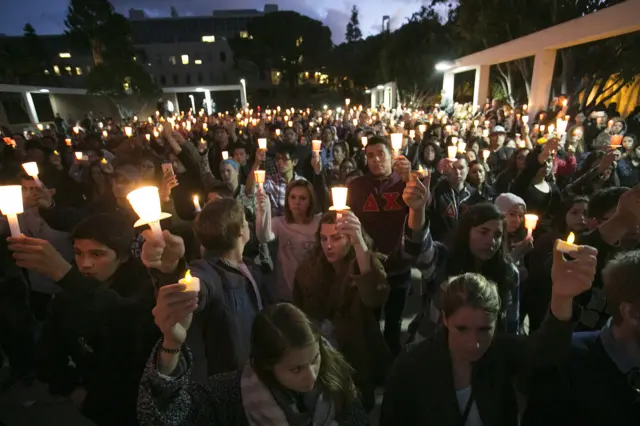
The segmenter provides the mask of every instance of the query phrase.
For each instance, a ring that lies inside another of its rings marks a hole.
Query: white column
[[[211,94],[209,89],[205,90],[205,95],[207,111],[207,114],[210,115],[212,114],[211,101]]]
[[[376,106],[376,97],[377,89],[373,88],[375,89],[371,89],[371,109],[375,108]]]
[[[451,102],[449,103],[453,104],[454,87],[455,75],[453,72],[444,72],[443,77],[442,100],[444,101],[447,97]]]
[[[548,106],[556,57],[556,50],[544,50],[536,53],[534,62],[529,103],[529,108],[530,120],[540,110],[546,110]]]
[[[247,107],[247,100],[246,83],[245,79],[240,79],[241,85],[240,95],[241,99],[241,104],[243,109]]]
[[[489,85],[490,69],[490,65],[482,65],[477,67],[475,73],[474,93],[473,102],[474,106],[480,105],[484,105],[489,94]]]
[[[37,112],[34,105],[31,93],[29,92],[23,92],[22,94],[26,107],[28,116],[31,124],[36,124],[39,122]]]

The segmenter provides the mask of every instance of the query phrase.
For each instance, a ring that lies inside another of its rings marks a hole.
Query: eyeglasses
[[[627,373],[627,378],[628,382],[632,389],[634,389],[636,392],[640,393],[640,368],[637,368],[633,369]]]

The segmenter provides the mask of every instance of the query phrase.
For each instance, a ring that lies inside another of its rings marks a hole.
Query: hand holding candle
[[[179,284],[185,285],[187,287],[182,291],[187,292],[196,292],[196,293],[200,291],[200,278],[191,276],[190,270],[187,270],[184,278],[179,280]]]
[[[319,140],[312,140],[312,149],[318,156],[321,150],[322,142]]]
[[[134,227],[145,225],[149,225],[154,234],[155,238],[162,239],[162,230],[160,224],[160,220],[170,217],[170,214],[161,212],[161,207],[158,187],[148,186],[134,190],[127,195],[127,198],[140,218],[134,225]]]
[[[22,185],[10,185],[8,186],[0,186],[0,211],[7,217],[12,237],[19,237],[21,234],[17,214],[23,213]]]
[[[193,201],[195,210],[195,212],[201,212],[200,202],[199,201],[199,197],[198,195],[194,195],[193,197]]]
[[[578,253],[580,246],[574,244],[575,240],[575,236],[573,232],[570,232],[568,236],[566,241],[561,240],[557,240],[556,246],[556,250],[567,254]]]
[[[40,181],[38,177],[39,173],[38,166],[36,162],[30,162],[26,163],[23,163],[22,165],[26,173],[31,177],[32,177],[38,186],[42,186],[42,183]]]
[[[265,170],[255,170],[254,173],[254,178],[256,183],[258,183],[259,187],[262,191],[263,185],[265,180],[266,172]]]

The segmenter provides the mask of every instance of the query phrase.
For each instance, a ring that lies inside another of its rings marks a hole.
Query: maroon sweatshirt
[[[390,257],[385,263],[385,269],[388,275],[395,275],[409,270],[411,266],[411,260],[402,255],[401,245],[405,222],[408,212],[408,208],[402,198],[402,193],[406,185],[399,174],[395,173],[386,178],[377,178],[370,174],[359,177],[350,182],[347,203],[353,212],[360,220],[364,229],[374,241],[375,250]]]

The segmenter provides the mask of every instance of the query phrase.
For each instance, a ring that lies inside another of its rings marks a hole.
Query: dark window
[[[191,76],[188,72],[186,75],[186,84],[189,85],[191,84]]]
[[[166,86],[166,77],[163,75],[161,75],[160,78],[160,82],[162,86]]]
[[[203,76],[201,72],[198,72],[197,76],[198,82],[199,83],[203,83]]]
[[[224,63],[225,61],[226,63],[226,53],[224,52],[220,52],[220,61]]]
[[[213,62],[213,54],[210,52],[208,52],[206,56],[209,63]]]
[[[173,74],[173,84],[176,85],[179,83],[179,78],[177,74]]]
[[[215,81],[215,74],[212,70],[209,74],[209,79],[211,83],[214,83]]]
[[[158,66],[161,66],[162,64],[162,56],[159,54],[157,54],[156,57],[156,62]]]

